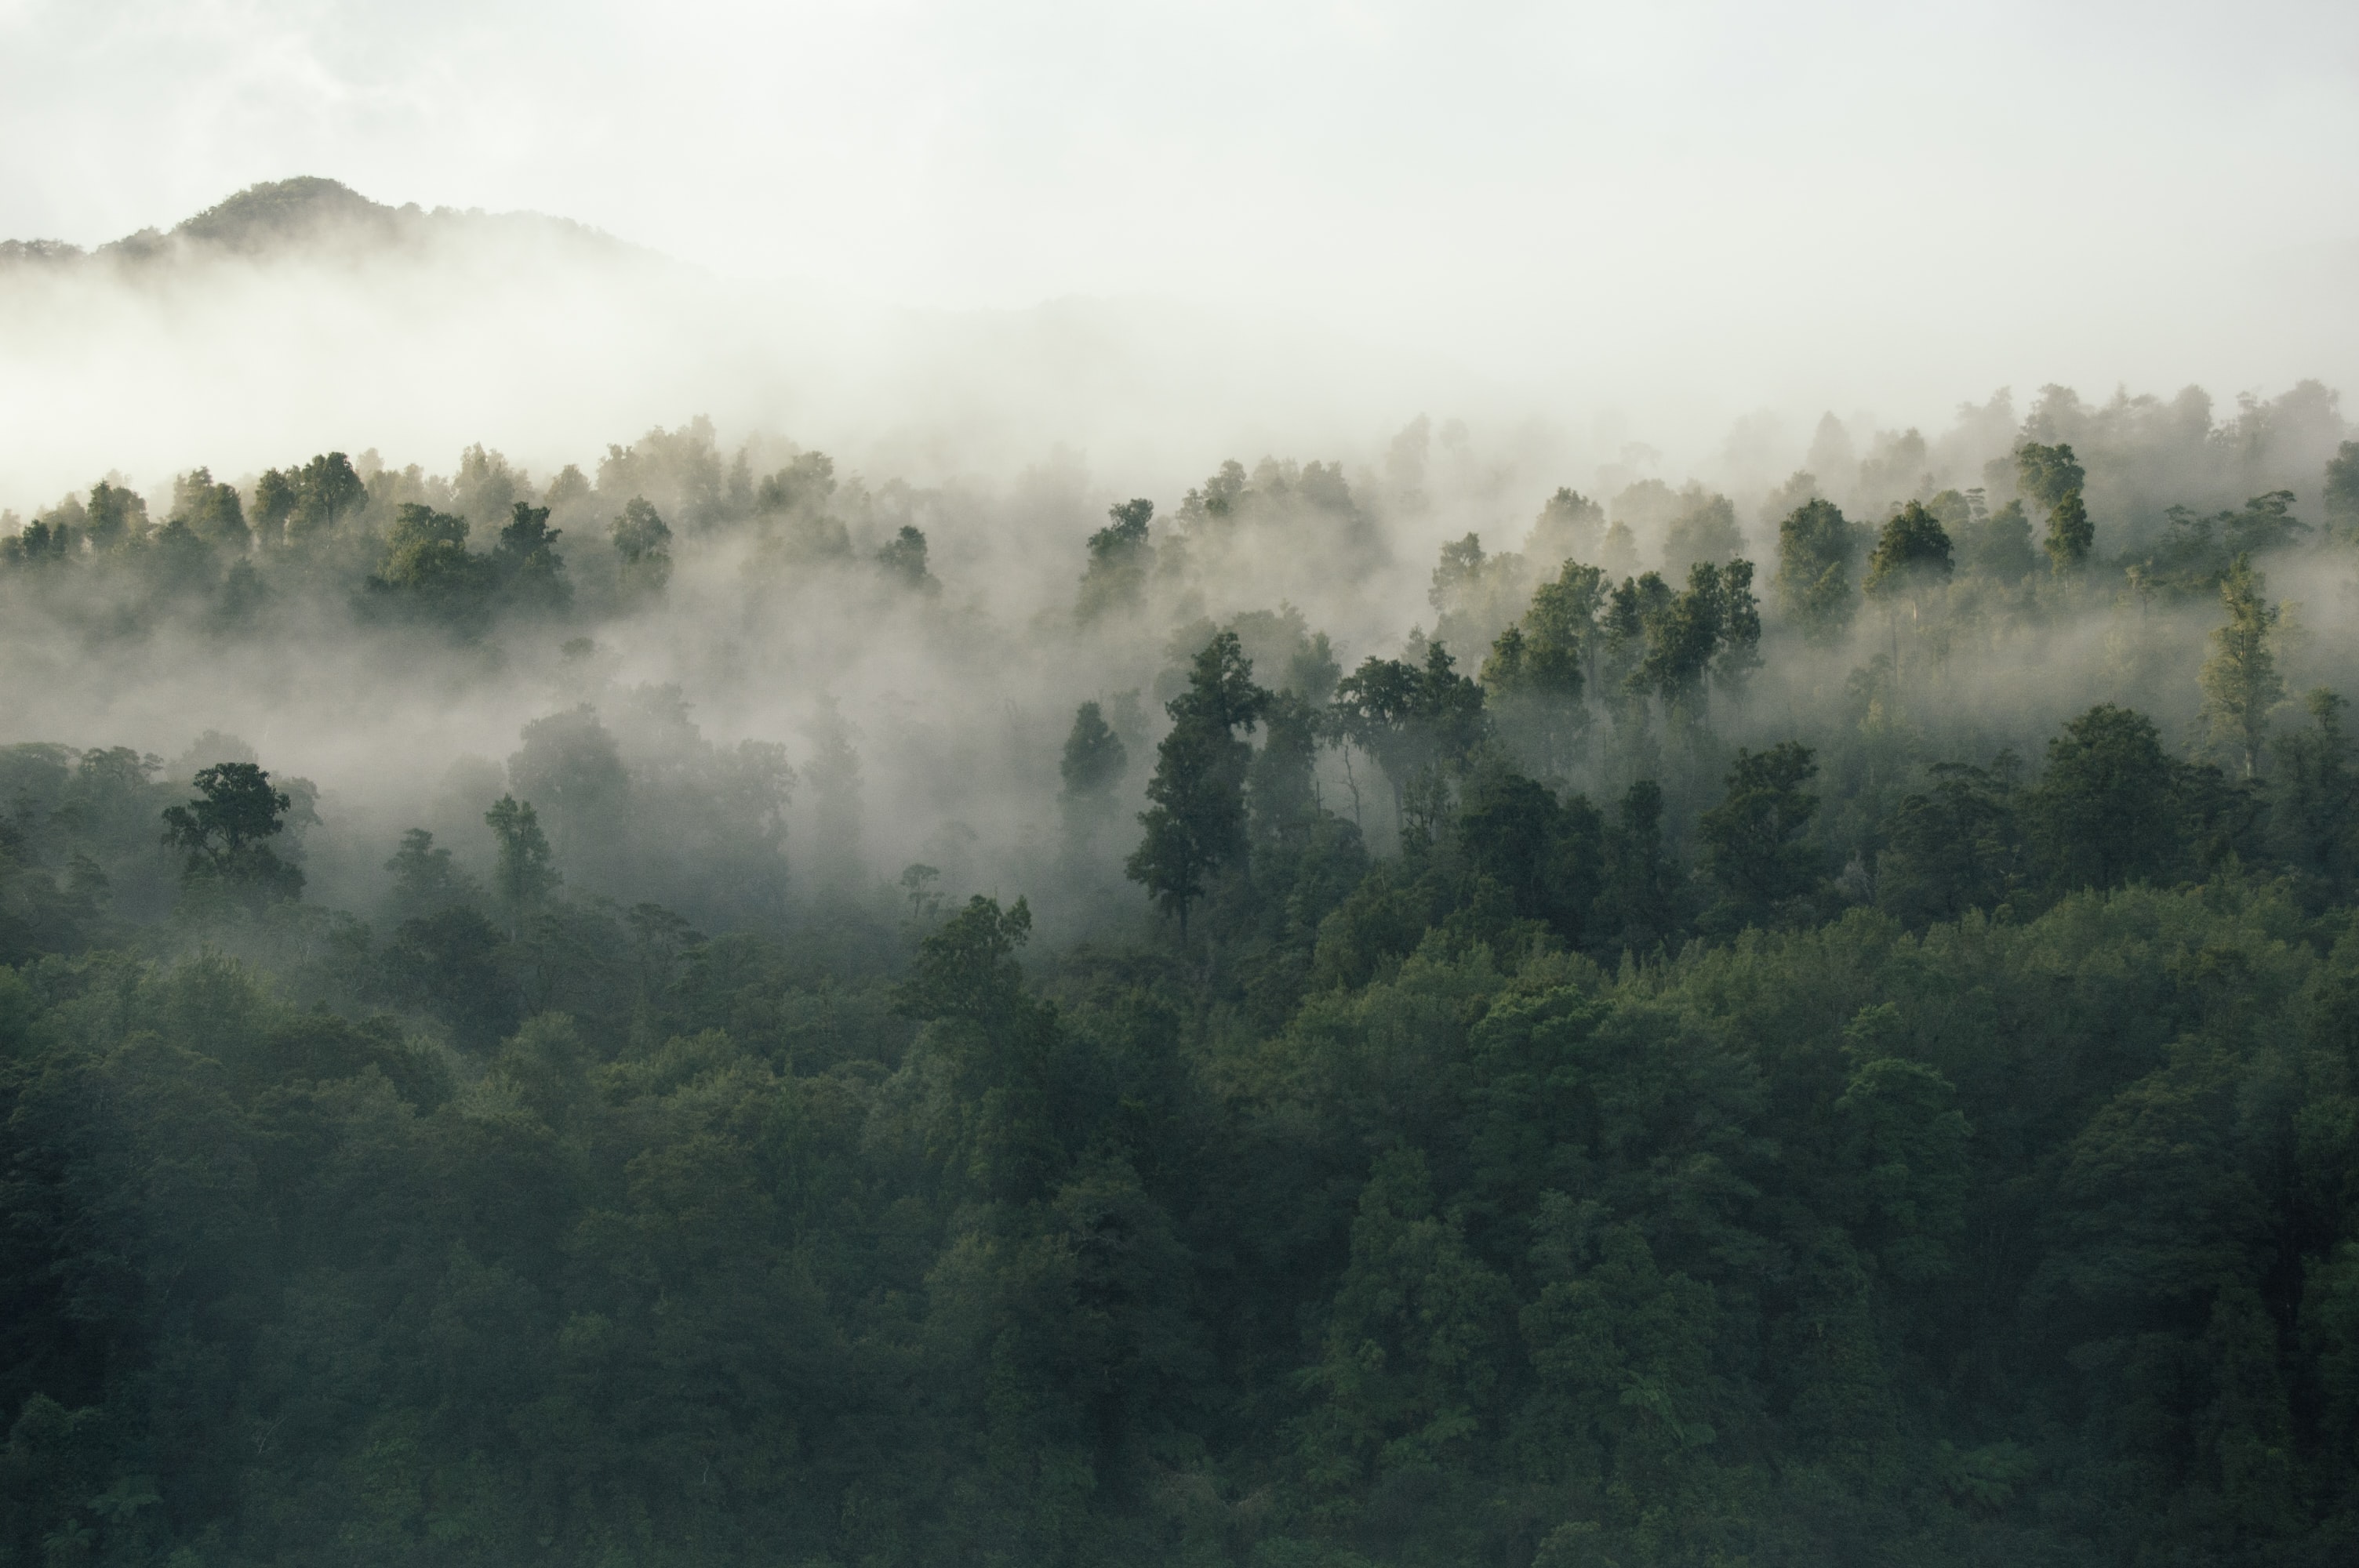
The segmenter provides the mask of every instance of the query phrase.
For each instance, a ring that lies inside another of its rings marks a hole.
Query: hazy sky
[[[0,233],[96,242],[186,215],[245,184],[300,172],[337,176],[379,200],[560,212],[733,276],[810,282],[900,303],[1017,308],[1064,295],[1154,295],[1275,309],[1389,336],[1527,381],[1638,373],[1727,384],[1726,400],[1966,396],[2000,384],[2275,390],[2303,373],[2359,386],[2359,5],[2344,4],[1588,5],[868,3],[857,5],[511,0],[0,0]]]

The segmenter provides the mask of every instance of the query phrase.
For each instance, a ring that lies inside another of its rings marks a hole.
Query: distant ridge
[[[166,231],[145,229],[90,251],[59,240],[0,240],[0,265],[71,265],[94,262],[138,265],[202,254],[259,256],[298,252],[366,253],[433,241],[462,232],[494,230],[651,258],[653,254],[572,221],[528,212],[490,214],[478,210],[389,206],[371,200],[332,178],[303,176],[250,186]]]
[[[389,225],[397,216],[397,210],[374,201],[334,179],[311,175],[250,187],[178,225],[172,233],[193,241],[221,244],[234,249],[257,249],[277,241],[304,236],[337,225],[358,226],[373,222]]]

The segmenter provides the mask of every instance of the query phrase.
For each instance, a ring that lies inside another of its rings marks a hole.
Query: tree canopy
[[[698,420],[538,476],[477,444],[445,475],[328,452],[253,474],[197,467],[149,492],[114,476],[0,527],[0,633],[15,678],[0,765],[0,1563],[8,1564],[1301,1565],[1789,1563],[2329,1564],[2359,1535],[2359,750],[2346,705],[2359,665],[2332,586],[2352,575],[2354,443],[2322,387],[2212,417],[2183,398],[2088,404],[2049,388],[2021,419],[2002,394],[1947,431],[1819,429],[1803,470],[1775,484],[1734,442],[1712,491],[1633,441],[1598,475],[1603,506],[1451,421],[1415,421],[1374,454],[1225,460],[1164,510],[1057,460],[1011,486],[922,484],[761,435],[728,449]]]

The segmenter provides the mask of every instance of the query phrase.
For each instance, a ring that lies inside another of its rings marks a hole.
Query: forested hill
[[[579,223],[533,213],[500,213],[379,204],[332,178],[299,177],[251,187],[165,231],[145,229],[89,250],[57,240],[0,240],[0,279],[11,265],[144,267],[184,260],[234,256],[256,258],[321,253],[365,254],[468,235],[560,243],[588,252],[641,256],[649,254]]]
[[[2342,1564],[2359,1549],[2359,774],[2344,694],[2358,687],[2359,454],[2332,395],[2311,386],[2216,423],[2201,397],[1971,408],[1961,433],[1819,431],[1809,470],[1746,496],[1626,474],[1601,498],[1547,484],[1473,527],[1465,432],[1406,428],[1378,465],[1228,461],[1171,504],[871,482],[790,445],[662,430],[538,481],[478,446],[448,476],[326,451],[246,477],[191,470],[151,495],[113,478],[17,519],[0,548],[0,636],[16,729],[0,743],[0,1564]]]

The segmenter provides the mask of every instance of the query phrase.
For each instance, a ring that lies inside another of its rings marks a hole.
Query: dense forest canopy
[[[0,521],[0,1563],[2342,1563],[2359,1546],[2359,768],[2346,706],[2359,684],[2359,452],[2331,391],[2308,383],[2274,400],[1995,395],[1934,436],[1821,421],[1799,471],[1723,492],[1635,448],[1583,489],[1487,461],[1463,426],[1415,421],[1369,460],[1227,460],[1179,497],[1098,497],[1055,471],[1003,491],[863,477],[780,438],[725,447],[701,419],[538,477],[477,445],[446,476],[340,450],[141,490],[116,475]]]

